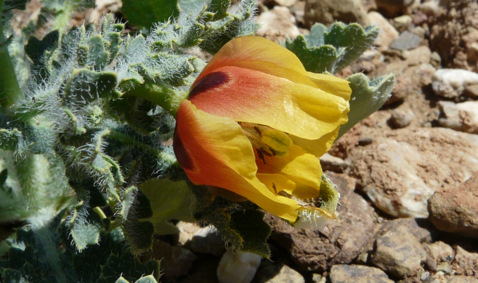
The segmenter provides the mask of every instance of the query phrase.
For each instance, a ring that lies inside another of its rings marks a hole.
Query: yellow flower
[[[174,150],[178,160],[193,184],[212,186],[227,190],[246,198],[265,210],[292,222],[297,219],[298,211],[304,207],[302,201],[319,197],[322,171],[318,157],[325,153],[333,143],[342,124],[346,123],[351,91],[347,81],[328,74],[315,74],[306,71],[298,58],[291,52],[279,45],[263,38],[250,36],[233,39],[218,52],[204,69],[192,86],[188,99],[181,103],[177,113],[177,122],[174,140]]]

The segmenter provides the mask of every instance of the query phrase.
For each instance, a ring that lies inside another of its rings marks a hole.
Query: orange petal
[[[237,121],[266,125],[304,139],[315,140],[334,131],[347,121],[347,115],[349,108],[348,101],[340,95],[336,95],[308,85],[298,84],[286,79],[249,69],[228,66],[220,68],[202,78],[191,91],[189,99],[201,110],[214,115],[231,118]],[[348,83],[342,79],[343,86],[348,87]]]
[[[289,221],[294,221],[297,217],[297,211],[300,207],[296,201],[273,193],[256,177],[257,168],[254,153],[251,145],[241,128],[234,120],[209,114],[198,109],[189,101],[185,100],[181,104],[177,113],[177,124],[174,139],[174,150],[178,160],[190,180],[195,184],[213,186],[229,190],[248,199],[264,209]]]

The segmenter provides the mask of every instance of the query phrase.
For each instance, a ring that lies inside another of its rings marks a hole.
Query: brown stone
[[[337,220],[329,220],[320,232],[312,228],[308,229],[296,229],[290,226],[290,224],[279,218],[271,215],[266,215],[266,221],[274,228],[270,238],[284,249],[289,251],[294,262],[303,270],[309,272],[313,271],[318,272],[322,272],[328,269],[335,264],[346,264],[352,262],[368,245],[372,241],[376,226],[376,222],[373,208],[360,196],[352,191],[354,182],[348,182],[345,177],[340,181],[336,181],[343,175],[328,173],[329,178],[336,183],[338,189],[341,194],[340,205],[337,210]]]
[[[475,175],[465,182],[455,187],[452,187],[438,191],[429,199],[428,208],[430,214],[429,219],[438,229],[449,232],[456,233],[467,236],[478,238],[478,177]]]

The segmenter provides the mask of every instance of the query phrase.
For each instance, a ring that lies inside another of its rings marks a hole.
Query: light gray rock
[[[478,84],[478,74],[473,72],[461,69],[440,69],[435,72],[433,77],[432,88],[435,94],[447,98],[456,98],[462,95],[465,89],[469,85],[473,85]]]
[[[465,132],[476,134],[478,133],[478,101],[470,101],[459,103],[455,103],[447,101],[439,101],[438,103],[441,113],[442,118],[439,119],[439,123],[441,126]]]
[[[368,13],[368,18],[371,25],[374,25],[380,28],[380,33],[374,44],[378,46],[380,50],[384,50],[388,48],[393,41],[398,38],[399,34],[397,30],[378,12],[373,11]]]
[[[190,248],[193,252],[200,253],[210,254],[220,256],[225,252],[225,244],[221,236],[217,231],[216,227],[209,225],[195,232],[193,236],[191,241]]]
[[[353,161],[352,174],[356,176],[364,192],[375,206],[389,215],[396,217],[413,217],[424,218],[428,217],[427,201],[436,190],[454,187],[478,173],[478,136],[455,131],[443,128],[405,128],[397,130],[381,132],[382,136],[374,137],[371,144],[365,146],[353,148],[349,156]]]
[[[331,269],[329,277],[331,283],[366,283],[370,282],[385,283],[391,283],[395,281],[389,279],[386,273],[379,269],[378,268],[360,265],[334,265]]]
[[[241,252],[239,251],[235,252],[229,249],[223,255],[218,265],[217,270],[217,277],[220,283],[248,283],[252,281],[256,272],[259,267],[261,261],[261,257],[259,255],[247,252]]]
[[[415,117],[414,113],[407,104],[403,104],[402,106],[393,110],[391,114],[391,119],[390,121],[392,125],[396,128],[403,128],[408,126],[412,122]]]
[[[415,34],[408,31],[405,31],[400,34],[398,38],[393,41],[390,45],[390,48],[403,51],[413,49],[418,47],[422,40],[423,39],[419,36]]]
[[[478,177],[475,175],[465,182],[455,187],[437,191],[429,200],[428,205],[429,215],[429,219],[438,229],[467,236],[478,238]]]
[[[286,265],[282,264],[277,264],[270,261],[264,261],[259,268],[254,279],[254,282],[261,283],[305,283],[304,277],[298,272]]]
[[[260,24],[261,26],[257,32],[257,35],[264,36],[268,38],[273,40],[278,39],[283,39],[287,36],[294,38],[300,34],[300,32],[295,23],[295,18],[287,7],[275,6],[272,10],[264,12],[256,18],[256,22]]]
[[[336,21],[341,21],[346,23],[357,22],[364,26],[368,26],[369,24],[366,12],[362,4],[361,0],[306,0],[305,15],[305,23],[307,26],[311,26],[315,23],[322,23],[328,25]]]
[[[386,232],[376,240],[375,245],[376,248],[371,257],[371,262],[378,267],[394,277],[403,279],[407,277],[416,275],[423,270],[421,265],[426,259],[426,253],[419,241],[405,226],[397,226]]]
[[[320,158],[321,163],[323,171],[327,170],[335,172],[342,172],[351,166],[350,162],[348,162],[338,157],[333,156],[327,153]]]
[[[194,223],[179,221],[176,225],[179,231],[179,237],[178,241],[181,246],[188,246],[191,242],[196,232],[202,228],[196,223]]]

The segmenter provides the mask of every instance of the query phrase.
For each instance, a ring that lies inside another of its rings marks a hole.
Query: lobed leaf
[[[362,73],[358,73],[346,78],[350,82],[350,86],[352,90],[352,94],[350,102],[350,111],[348,114],[348,122],[341,126],[338,137],[340,137],[357,123],[378,110],[391,95],[391,93],[395,84],[395,76],[391,74],[371,80]]]
[[[328,72],[332,73],[336,73],[356,59],[368,48],[372,45],[379,33],[378,27],[374,26],[369,26],[364,29],[360,25],[355,23],[346,25],[340,22],[333,24],[328,28],[321,24],[315,24],[311,29],[309,35],[300,35],[295,39],[286,41],[285,46],[297,55],[308,71],[318,73]]]

